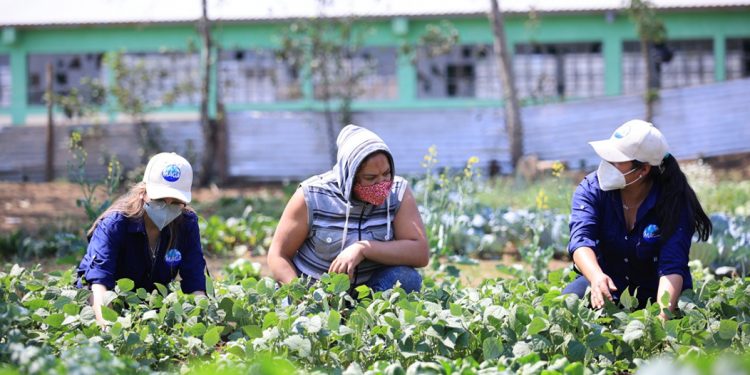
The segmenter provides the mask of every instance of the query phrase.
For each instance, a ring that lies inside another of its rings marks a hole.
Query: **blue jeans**
[[[375,292],[382,291],[393,288],[397,281],[399,281],[402,289],[408,293],[418,291],[421,289],[422,281],[422,277],[416,269],[408,266],[385,266],[374,273],[368,281],[363,284],[366,285]]]

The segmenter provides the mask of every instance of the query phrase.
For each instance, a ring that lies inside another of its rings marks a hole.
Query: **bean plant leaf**
[[[222,327],[212,327],[207,329],[203,337],[203,343],[208,347],[213,347],[219,342],[220,338],[220,334],[223,329]]]
[[[530,323],[528,324],[527,329],[528,335],[534,335],[548,328],[548,322],[542,318],[540,317],[534,317]]]
[[[737,331],[738,325],[736,321],[724,319],[720,321],[719,331],[719,335],[722,339],[727,340],[731,340],[735,335]]]
[[[49,326],[57,328],[61,326],[65,318],[65,315],[61,313],[55,313],[57,314],[52,314],[48,316],[44,319],[44,323],[49,325]]]
[[[631,311],[638,306],[638,302],[636,298],[635,298],[630,294],[630,290],[631,289],[627,288],[621,293],[620,298],[620,302],[627,310]]]
[[[572,362],[576,362],[583,361],[587,350],[585,346],[580,342],[576,340],[571,340],[568,345],[567,352],[568,350],[568,357]]]
[[[492,360],[496,359],[500,357],[503,351],[503,346],[501,340],[497,338],[493,337],[489,337],[484,340],[483,345],[483,353],[485,360]]]
[[[331,310],[328,315],[327,328],[331,331],[338,331],[339,328],[341,323],[341,315],[338,311],[334,310]]]
[[[645,325],[641,321],[637,320],[633,320],[628,323],[625,329],[623,336],[623,339],[625,342],[630,344],[636,340],[641,338],[644,334]]]
[[[118,316],[117,312],[106,306],[101,306],[102,316],[104,319],[111,322],[115,322],[117,320]]]
[[[134,287],[135,285],[133,281],[129,279],[125,278],[124,278],[117,281],[117,286],[122,293],[131,291]]]

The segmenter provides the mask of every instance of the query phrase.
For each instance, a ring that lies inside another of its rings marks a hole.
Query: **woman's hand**
[[[358,241],[345,248],[333,261],[328,271],[330,273],[345,273],[349,275],[350,280],[354,280],[354,272],[358,264],[362,262],[365,258],[364,253],[365,244],[361,241]]]
[[[599,273],[590,280],[591,288],[591,306],[598,309],[603,307],[605,298],[613,302],[611,291],[616,291],[617,289],[614,283],[610,277],[603,273]]]

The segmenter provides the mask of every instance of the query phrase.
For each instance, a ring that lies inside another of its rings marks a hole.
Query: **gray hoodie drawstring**
[[[391,239],[390,232],[391,228],[390,209],[390,196],[391,194],[389,193],[386,200],[387,204],[386,203],[387,219],[387,230],[385,238],[386,242],[387,241]]]
[[[343,230],[343,236],[341,242],[341,247],[340,251],[344,250],[347,238],[348,226],[348,222],[350,214],[350,210],[351,206],[349,202],[346,202],[345,221],[344,227]]]

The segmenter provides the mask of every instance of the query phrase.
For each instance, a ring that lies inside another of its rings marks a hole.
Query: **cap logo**
[[[178,181],[181,175],[181,171],[180,168],[176,165],[174,164],[170,164],[164,168],[162,172],[162,176],[166,181],[171,182],[173,182]]]
[[[629,134],[630,130],[630,126],[628,125],[624,125],[617,129],[614,134],[613,137],[619,139],[623,138]]]

